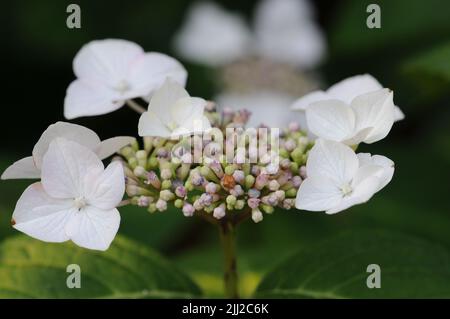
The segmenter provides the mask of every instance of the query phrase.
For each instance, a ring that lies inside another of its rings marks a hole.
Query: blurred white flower
[[[211,128],[210,123],[204,114],[204,109],[207,102],[204,99],[196,97],[190,97],[187,91],[181,85],[169,79],[165,81],[162,87],[155,92],[150,101],[148,111],[142,114],[139,121],[138,130],[140,136],[155,136],[171,138],[177,138],[181,136],[205,131]]]
[[[349,104],[337,99],[330,99],[312,103],[306,109],[306,119],[308,129],[315,135],[322,138],[343,143],[349,145],[356,145],[362,142],[369,143],[369,144],[380,140],[387,136],[394,122],[394,115],[393,92],[388,89],[383,89],[356,96]]]
[[[383,87],[374,77],[368,74],[363,74],[350,77],[339,82],[333,85],[326,91],[314,91],[298,99],[293,103],[292,108],[295,110],[305,111],[308,106],[312,103],[324,100],[335,99],[340,100],[348,104],[350,104],[354,98],[360,95],[382,89]],[[405,116],[398,106],[395,106],[394,113],[395,121],[403,120]]]
[[[182,28],[175,38],[175,48],[180,55],[194,62],[214,66],[218,66],[232,62],[244,56],[248,55],[250,47],[251,36],[243,18],[240,15],[228,12],[217,5],[209,2],[201,2],[193,5],[189,12]]]
[[[309,154],[306,166],[307,177],[301,184],[296,197],[296,207],[299,209],[313,211],[324,211],[328,214],[335,214],[352,206],[366,202],[377,192],[383,188],[391,180],[394,169],[394,165],[392,161],[385,157],[378,155],[370,157],[370,154],[359,154],[358,157],[351,148],[343,144],[336,142],[318,139]]]
[[[101,141],[99,137],[94,131],[82,126],[65,122],[58,122],[49,126],[43,133],[34,147],[31,156],[22,159],[14,163],[3,172],[1,179],[40,178],[42,162],[44,156],[48,149],[51,142],[55,139],[59,137],[76,142],[94,151],[100,159],[104,159],[110,156],[135,140],[135,137],[122,136],[116,137]]]
[[[42,162],[42,180],[29,186],[21,196],[15,208],[13,215],[13,227],[36,239],[48,242],[63,242],[69,240],[82,247],[98,250],[107,250],[118,230],[120,222],[120,216],[116,207],[122,199],[124,192],[124,174],[122,164],[118,162],[112,162],[105,170],[101,161],[96,154],[89,149],[75,142],[60,138],[56,138],[51,142]]]
[[[71,83],[67,90],[64,105],[64,115],[67,119],[71,119],[82,116],[88,116],[105,114],[116,110],[123,106],[126,100],[141,97],[146,97],[162,85],[168,76],[184,86],[187,76],[186,71],[178,61],[164,54],[153,52],[145,53],[140,46],[130,41],[116,39],[94,40],[83,46],[74,58],[73,67],[77,79]]]
[[[315,66],[323,59],[326,48],[325,38],[318,26],[313,20],[313,9],[308,1],[304,0],[262,0],[256,8],[255,17],[255,24],[256,52],[260,55],[270,60],[283,63],[287,63],[305,69],[309,69]]]
[[[262,124],[266,125],[270,127],[283,128],[294,119],[292,117],[297,115],[290,110],[290,106],[294,99],[291,95],[275,91],[262,90],[248,93],[243,93],[225,92],[217,96],[215,100],[221,108],[228,107],[236,111],[241,109],[245,109],[251,112],[250,118],[246,125],[246,126],[255,128]]]

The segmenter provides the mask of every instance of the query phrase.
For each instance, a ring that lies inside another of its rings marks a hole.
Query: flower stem
[[[227,298],[239,298],[238,286],[237,263],[236,259],[235,238],[235,233],[234,226],[230,221],[225,219],[223,222],[219,224],[219,229],[222,246],[224,254],[224,282],[225,294]]]
[[[144,113],[146,111],[145,108],[140,105],[133,100],[132,99],[128,99],[127,101],[126,99],[126,104],[133,110],[140,114]]]

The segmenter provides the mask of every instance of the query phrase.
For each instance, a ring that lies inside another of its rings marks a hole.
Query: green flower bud
[[[225,167],[225,174],[230,175],[232,175],[236,169],[236,165],[229,165]]]
[[[296,197],[297,193],[297,190],[294,188],[292,188],[290,189],[285,192],[285,196],[288,197]]]
[[[131,145],[132,148],[135,152],[139,150],[139,144],[137,140],[135,138],[131,144]]]
[[[184,203],[182,199],[176,199],[174,203],[174,205],[175,207],[180,209],[182,208]]]
[[[134,167],[135,169],[138,165],[138,162],[136,158],[134,157],[132,157],[128,159],[128,164],[134,171]]]
[[[235,196],[232,195],[228,195],[226,198],[226,203],[230,205],[234,206],[237,200]]]
[[[159,164],[158,160],[156,157],[152,157],[148,159],[147,167],[149,170],[153,170],[157,168]]]
[[[240,210],[244,208],[245,206],[245,201],[241,199],[237,200],[234,206],[234,207],[236,210]]]
[[[260,205],[260,206],[262,210],[266,213],[271,214],[274,212],[274,207],[269,205],[263,204]]]
[[[255,177],[252,175],[247,175],[245,178],[245,186],[248,190],[249,189],[254,185],[255,181]]]
[[[149,154],[151,151],[153,147],[153,137],[143,137],[144,145],[144,150]]]
[[[148,212],[153,213],[155,213],[157,210],[156,205],[155,203],[151,203],[148,207]]]
[[[171,180],[163,180],[161,183],[161,189],[165,190],[166,189],[170,189],[172,185],[172,184]]]
[[[120,154],[128,160],[133,157],[135,156],[135,151],[129,146],[125,146],[127,147],[123,147],[120,151]]]

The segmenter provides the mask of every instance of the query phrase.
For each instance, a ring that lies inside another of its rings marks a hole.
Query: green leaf
[[[22,236],[15,236],[3,241],[0,245],[0,298],[12,298],[16,297],[27,298],[189,298],[199,296],[201,291],[190,279],[153,250],[120,236],[116,237],[111,247],[105,252],[90,251],[76,246],[72,243],[56,244],[46,243]],[[78,264],[81,269],[81,288],[69,289],[66,284],[67,277],[71,274],[66,272],[66,267],[71,264]]]
[[[434,298],[450,297],[450,251],[438,245],[416,238],[384,231],[368,231],[342,234],[330,240],[304,248],[277,267],[266,276],[259,286],[256,293],[256,297],[287,298]],[[381,288],[369,289],[366,284],[367,277],[371,274],[365,271],[370,264],[378,264],[381,268]]]
[[[432,98],[448,92],[448,87],[450,84],[450,40],[432,49],[413,57],[403,64],[403,71],[415,84],[419,86],[421,92],[424,98]]]
[[[363,0],[361,1],[348,1],[342,6],[337,8],[338,14],[335,22],[330,29],[331,50],[339,54],[357,54],[366,53],[371,54],[375,51],[384,51],[391,55],[409,54],[410,51],[448,38],[450,27],[448,20],[448,13],[450,9],[450,2],[439,0],[418,1],[400,0],[393,1],[389,0],[380,0],[375,2],[371,0]],[[366,12],[367,6],[373,3],[379,4],[381,14],[381,28],[369,29],[365,23],[371,13]]]

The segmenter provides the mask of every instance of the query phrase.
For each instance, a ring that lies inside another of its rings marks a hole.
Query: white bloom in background
[[[214,3],[206,2],[201,2],[193,5],[189,12],[182,28],[175,38],[175,48],[180,55],[187,59],[197,63],[213,66],[218,66],[226,64],[248,55],[250,46],[251,36],[243,18],[239,14],[229,13]]]
[[[187,91],[181,85],[174,81],[170,80],[166,80],[162,87],[155,92],[151,99],[148,107],[148,111],[142,114],[139,121],[138,130],[140,136],[156,136],[170,138],[176,138],[194,133],[200,133],[211,128],[210,122],[204,114],[204,109],[207,102],[204,99],[196,97],[190,97]]]
[[[218,95],[215,100],[221,108],[228,107],[236,111],[238,110],[245,109],[249,110],[251,114],[250,118],[246,126],[255,128],[262,124],[269,126],[269,127],[284,128],[291,122],[296,114],[290,110],[290,106],[294,99],[291,95],[280,92],[264,90],[247,93],[243,93],[225,92]]]
[[[382,89],[383,87],[374,77],[368,74],[363,74],[350,77],[339,82],[333,85],[326,91],[314,91],[298,99],[293,103],[292,108],[295,110],[305,111],[309,105],[315,102],[332,99],[337,99],[349,105],[357,96]],[[394,117],[395,121],[403,120],[405,116],[398,106],[395,106],[394,111]]]
[[[343,143],[349,145],[356,145],[362,142],[369,143],[369,144],[380,140],[387,136],[394,122],[394,115],[393,92],[387,89],[383,89],[376,91],[360,95],[353,99],[350,105],[340,100],[324,100],[310,104],[306,110],[306,119],[308,128],[312,133],[318,137]]]
[[[356,154],[351,148],[343,144],[336,142],[318,139],[309,154],[306,166],[307,173],[307,177],[301,184],[297,194],[296,205],[298,209],[313,211],[324,211],[328,214],[333,214],[346,209],[352,206],[366,202],[377,192],[387,185],[391,179],[394,171],[394,163],[386,157],[378,155],[370,156],[370,154]]]
[[[67,90],[64,105],[64,115],[67,119],[71,119],[82,116],[88,116],[105,114],[116,110],[123,106],[126,100],[141,97],[146,97],[162,85],[165,79],[169,77],[183,85],[184,85],[187,77],[186,71],[178,61],[164,54],[153,52],[147,53],[138,45],[129,41],[116,39],[94,40],[83,46],[74,58],[73,67],[77,79],[71,83]]]
[[[125,190],[123,168],[121,163],[113,162],[105,169],[101,161],[96,154],[89,149],[75,142],[60,138],[56,138],[50,144],[48,150],[42,159],[42,180],[29,186],[20,197],[13,214],[13,227],[36,239],[48,242],[63,242],[69,240],[82,247],[98,250],[107,250],[118,230],[120,222],[120,215],[116,208],[122,199]]]
[[[125,146],[133,142],[136,138],[125,136],[116,137],[101,141],[95,132],[85,127],[79,125],[63,122],[58,122],[49,126],[43,133],[38,141],[35,145],[32,152],[32,156],[21,159],[10,166],[3,172],[1,179],[41,178],[41,169],[43,158],[48,149],[51,142],[58,137],[64,138],[78,143],[94,151],[100,159],[104,159],[110,156]]]
[[[255,17],[255,22],[256,52],[260,55],[270,60],[289,64],[307,69],[313,68],[323,59],[326,48],[325,38],[318,26],[313,20],[313,9],[309,2],[305,0],[262,0],[256,8]]]

